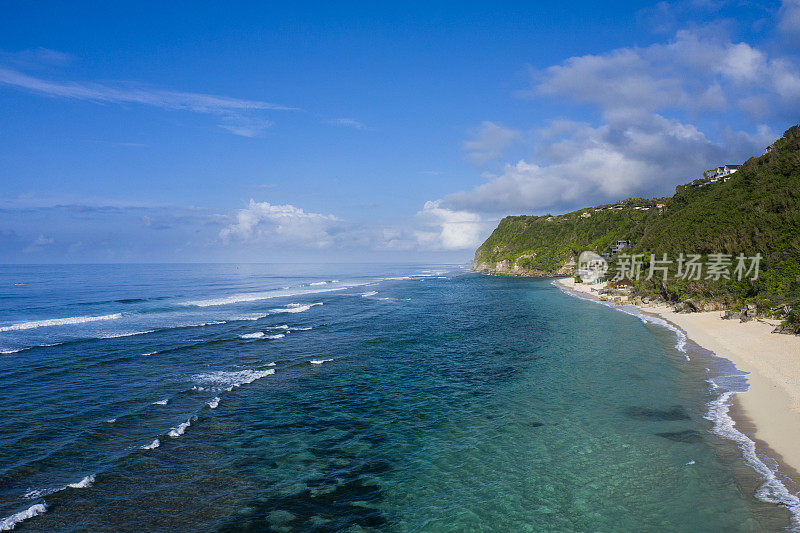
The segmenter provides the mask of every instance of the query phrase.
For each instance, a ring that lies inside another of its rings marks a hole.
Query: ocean
[[[665,323],[567,295],[546,279],[486,277],[452,265],[214,265],[0,266],[0,529],[41,531],[110,530],[151,531],[776,531],[791,525],[789,509],[773,503],[780,479],[765,488],[765,474],[730,429],[729,392],[746,385],[742,372],[691,343]]]

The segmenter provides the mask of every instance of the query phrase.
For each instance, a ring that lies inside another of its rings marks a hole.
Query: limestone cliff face
[[[501,260],[494,262],[482,259],[480,253],[476,253],[473,263],[473,270],[480,273],[495,275],[524,276],[538,276],[542,277],[551,276],[569,276],[574,275],[577,259],[574,252],[570,252],[560,267],[554,270],[543,270],[530,268],[525,266],[526,260],[530,260],[535,258],[536,254],[523,254],[512,260]]]

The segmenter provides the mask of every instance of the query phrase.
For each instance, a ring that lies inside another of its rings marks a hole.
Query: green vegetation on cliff
[[[729,180],[700,186],[683,185],[677,187],[675,196],[667,199],[630,199],[615,205],[584,209],[558,216],[516,216],[504,218],[475,254],[475,269],[488,272],[549,275],[564,273],[564,265],[582,251],[608,252],[610,243],[618,239],[631,240],[634,246],[627,253],[645,254],[645,262],[653,254],[660,258],[664,252],[673,260],[679,253],[708,255],[714,253],[753,256],[759,252],[763,257],[758,281],[708,280],[689,281],[674,278],[674,269],[665,284],[659,280],[641,281],[635,285],[640,293],[658,293],[672,300],[716,301],[727,307],[753,302],[763,309],[782,303],[792,303],[796,313],[800,308],[800,126],[794,126],[776,142],[769,153],[749,159]],[[649,209],[634,208],[649,205]]]
[[[503,218],[496,229],[475,253],[475,267],[480,270],[492,270],[498,262],[508,261],[511,266],[516,265],[519,273],[536,273],[544,275],[553,275],[578,253],[586,249],[598,252],[606,251],[615,239],[633,239],[639,235],[644,222],[655,215],[656,207],[646,211],[627,207],[620,209],[606,206],[603,210],[585,209],[557,216],[511,216]]]

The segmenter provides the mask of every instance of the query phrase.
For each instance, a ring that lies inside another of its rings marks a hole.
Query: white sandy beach
[[[750,321],[743,323],[738,320],[722,320],[722,312],[675,313],[666,305],[644,305],[638,306],[642,311],[659,316],[684,330],[690,340],[722,357],[729,359],[741,370],[748,372],[749,391],[735,395],[743,413],[754,425],[752,437],[766,443],[778,456],[781,463],[800,473],[800,337],[770,333],[777,322]],[[596,296],[601,285],[588,285],[577,283],[571,278],[563,278],[556,282],[564,288]]]

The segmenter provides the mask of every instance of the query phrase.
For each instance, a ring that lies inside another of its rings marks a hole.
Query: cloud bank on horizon
[[[491,106],[483,107],[473,126],[461,129],[465,138],[452,144],[474,174],[444,183],[448,172],[419,169],[420,182],[399,180],[387,197],[400,200],[412,190],[426,198],[404,212],[383,209],[380,202],[370,202],[370,189],[385,186],[381,179],[370,176],[358,184],[358,203],[352,194],[324,203],[292,184],[252,185],[261,191],[245,202],[216,206],[210,196],[203,208],[184,201],[163,202],[47,196],[36,190],[0,200],[0,253],[10,261],[89,260],[106,261],[170,260],[274,260],[363,257],[366,251],[380,257],[422,257],[433,252],[449,258],[467,258],[503,215],[556,213],[633,196],[668,196],[677,184],[687,182],[714,164],[737,163],[760,152],[789,126],[800,121],[800,0],[788,0],[763,9],[763,15],[752,23],[762,37],[755,43],[737,37],[737,22],[720,14],[724,2],[663,2],[640,12],[641,24],[662,36],[649,44],[612,47],[600,52],[562,57],[541,68],[528,67],[526,79],[506,92],[509,106],[537,110],[529,119],[523,113],[493,112]],[[183,113],[211,120],[212,126],[247,141],[273,142],[303,120],[315,123],[309,128],[335,127],[337,136],[382,137],[390,126],[372,127],[373,120],[351,118],[340,107],[327,113],[300,111],[308,106],[301,93],[291,100],[299,107],[267,102],[272,98],[241,98],[120,81],[64,79],[76,57],[42,47],[0,54],[0,94],[22,93],[66,104],[75,101],[101,106],[136,106],[156,112]],[[384,144],[372,149],[368,140],[358,140],[354,152],[372,160],[385,151]],[[11,169],[3,171],[3,180],[14,180]],[[380,163],[368,169],[380,173]]]

